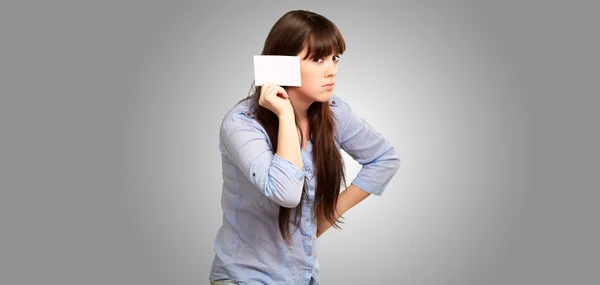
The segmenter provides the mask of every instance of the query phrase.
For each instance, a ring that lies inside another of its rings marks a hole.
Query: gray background
[[[222,116],[234,103],[248,94],[253,75],[252,55],[259,54],[269,29],[280,16],[292,9],[308,9],[328,17],[339,27],[349,47],[340,62],[335,93],[344,98],[358,113],[394,144],[403,163],[382,197],[370,197],[346,213],[342,231],[331,229],[319,239],[322,284],[465,284],[590,284],[599,282],[598,210],[598,127],[592,124],[597,119],[599,67],[598,6],[582,1],[450,1],[439,2],[409,1],[350,3],[318,1],[289,4],[282,1],[204,3],[164,1],[49,1],[4,3],[0,5],[0,121],[1,133],[0,166],[0,284],[206,284],[214,252],[211,245],[220,223],[221,164],[218,149],[218,130]],[[345,154],[349,183],[361,167]]]

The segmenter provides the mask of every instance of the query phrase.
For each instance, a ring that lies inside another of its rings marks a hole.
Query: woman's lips
[[[336,83],[332,83],[324,85],[321,87],[330,87],[334,85]]]

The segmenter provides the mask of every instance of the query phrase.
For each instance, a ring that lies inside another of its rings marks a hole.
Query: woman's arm
[[[278,143],[276,153],[283,158],[293,163],[301,170],[304,168],[300,148],[301,150],[300,142],[294,117],[294,113],[284,113],[279,116]],[[302,192],[300,190],[297,195],[299,201]]]
[[[339,194],[336,208],[338,212],[336,215],[336,220],[347,211],[366,198],[371,194],[366,192],[355,185],[351,184],[347,189]],[[317,221],[317,238],[324,232],[332,226],[332,224],[326,220],[322,214],[319,214]]]
[[[340,147],[356,161],[362,165],[361,169],[348,188],[339,195],[336,207],[338,212],[335,218],[337,219],[348,210],[371,194],[381,196],[387,186],[399,168],[400,164],[400,159],[393,146],[386,138],[374,129],[351,109],[349,105],[338,96],[333,95],[330,103],[334,111],[339,118],[339,125]],[[317,238],[332,225],[319,214],[317,218]]]
[[[284,119],[280,124],[280,140],[279,153],[274,153],[267,141],[268,137],[264,133],[261,126],[252,113],[235,111],[226,115],[222,122],[220,132],[220,148],[224,156],[224,162],[233,164],[238,170],[232,179],[239,179],[242,175],[255,185],[265,196],[283,207],[294,208],[299,204],[305,175],[302,169],[303,165],[298,160],[300,149],[293,119]],[[290,152],[288,143],[298,149]]]

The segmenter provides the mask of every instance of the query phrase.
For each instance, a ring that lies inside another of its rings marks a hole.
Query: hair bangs
[[[309,38],[309,42],[307,48],[307,52],[304,59],[313,58],[320,58],[328,56],[334,54],[343,54],[346,48],[344,39],[338,29],[333,25],[316,25],[311,34]]]

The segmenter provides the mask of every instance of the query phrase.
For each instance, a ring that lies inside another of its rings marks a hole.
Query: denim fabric
[[[222,279],[220,280],[210,281],[210,285],[237,285],[239,284],[235,282],[230,279]]]
[[[307,149],[301,149],[304,170],[275,153],[266,132],[256,119],[256,108],[251,97],[237,103],[223,118],[220,129],[219,145],[222,161],[222,175],[223,181],[221,205],[223,211],[222,224],[216,235],[214,243],[215,255],[208,280],[231,279],[243,284],[318,284],[318,273],[319,267],[316,237],[316,218],[313,211],[316,184],[312,154],[312,140],[308,142]],[[390,142],[359,117],[342,98],[334,94],[328,103],[335,118],[336,130],[333,137],[339,150],[343,150],[363,167],[351,183],[369,193],[380,196],[399,168],[400,160]],[[278,206],[294,207],[305,183],[308,197],[304,199],[301,212],[301,224],[295,232],[293,223],[290,226],[293,244],[289,247],[285,245],[278,228]]]

